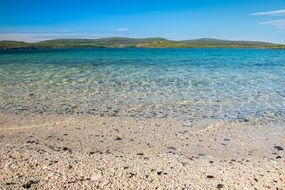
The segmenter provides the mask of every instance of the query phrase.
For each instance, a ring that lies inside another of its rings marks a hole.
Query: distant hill
[[[34,43],[30,43],[15,41],[0,41],[0,49],[25,48],[81,48],[85,47],[102,48],[264,48],[281,49],[285,49],[285,45],[254,41],[234,41],[224,40],[205,38],[190,40],[175,41],[169,40],[162,38],[146,38],[142,39],[132,38],[113,37],[113,38],[87,39],[60,39],[48,40]]]
[[[30,45],[32,44],[23,42],[15,41],[0,41],[0,48],[3,48],[1,49],[6,48],[26,48],[32,46]]]

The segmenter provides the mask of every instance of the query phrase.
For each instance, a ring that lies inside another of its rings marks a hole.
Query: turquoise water
[[[0,112],[5,113],[69,114],[84,114],[106,116],[124,116],[144,118],[149,117],[173,117],[199,121],[207,119],[248,121],[257,120],[284,121],[285,113],[285,50],[231,49],[68,49],[54,49],[50,50],[0,50]]]

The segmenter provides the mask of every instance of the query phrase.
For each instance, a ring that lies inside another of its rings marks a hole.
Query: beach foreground
[[[191,122],[180,121],[175,119],[137,119],[125,117],[66,116],[51,115],[47,116],[0,114],[0,189],[19,189],[23,188],[40,189],[174,189],[285,189],[285,154],[283,149],[285,145],[285,133],[284,126],[276,124],[257,125],[252,122],[223,122],[211,121],[202,123],[195,127],[191,127]]]

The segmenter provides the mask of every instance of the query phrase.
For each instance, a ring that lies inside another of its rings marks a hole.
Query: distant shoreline
[[[265,42],[253,41],[235,41],[215,39],[205,38],[191,40],[175,41],[162,38],[146,38],[142,39],[130,38],[124,38],[116,37],[114,38],[86,39],[58,39],[36,42],[32,43],[16,41],[0,41],[0,49],[31,49],[54,48],[245,48],[268,49],[285,49],[285,44],[277,44]]]
[[[268,47],[264,48],[260,47],[25,47],[21,47],[17,48],[0,48],[0,51],[7,50],[47,50],[51,49],[56,50],[56,49],[60,50],[69,49],[256,49],[263,50],[261,49],[268,50],[285,50],[285,47]]]

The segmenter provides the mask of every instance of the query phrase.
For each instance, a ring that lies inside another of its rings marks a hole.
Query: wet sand
[[[174,119],[137,119],[125,117],[65,116],[51,115],[47,116],[31,115],[18,115],[0,114],[0,189],[151,189],[285,189],[285,129],[284,124],[269,123],[260,125],[253,122],[223,122],[213,121],[205,122],[193,127],[191,123]]]

